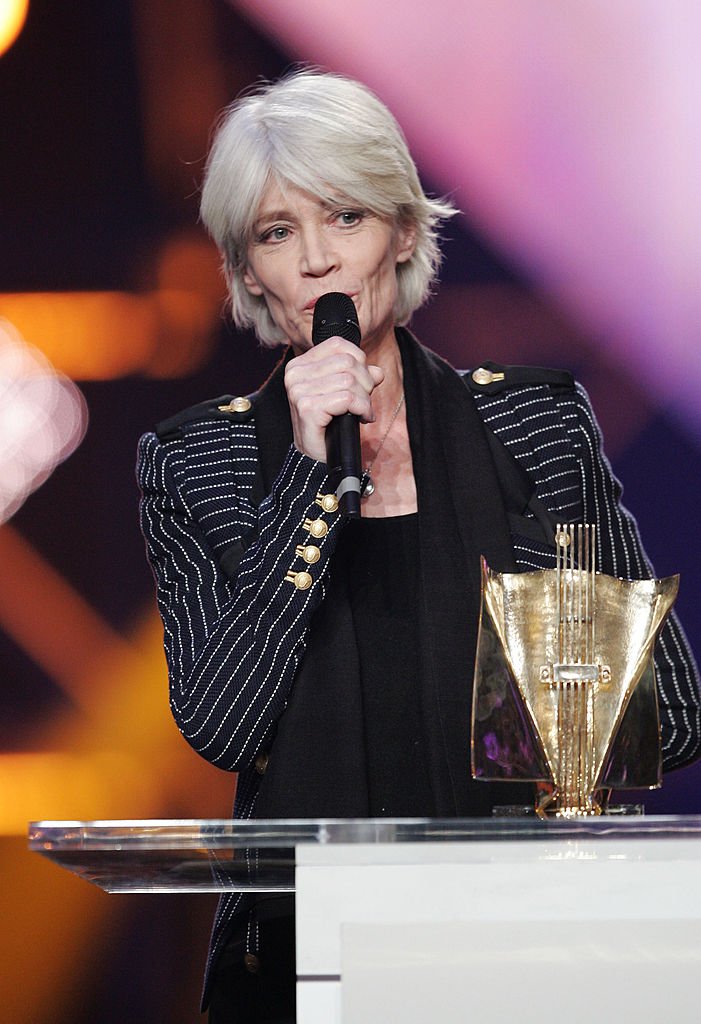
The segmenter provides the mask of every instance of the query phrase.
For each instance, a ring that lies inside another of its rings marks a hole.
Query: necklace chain
[[[375,485],[371,475],[371,470],[379,455],[391,430],[403,404],[405,399],[404,391],[402,391],[399,401],[391,417],[388,425],[383,435],[372,460],[369,462],[364,471],[361,483],[361,497],[368,497],[374,493],[375,489]]]

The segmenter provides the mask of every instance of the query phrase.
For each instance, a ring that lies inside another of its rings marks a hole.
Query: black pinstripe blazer
[[[262,766],[256,759],[266,751],[304,653],[310,618],[325,595],[329,564],[343,523],[337,512],[325,510],[320,496],[327,492],[325,467],[288,446],[289,424],[278,430],[264,414],[268,385],[249,403],[218,399],[186,411],[140,440],[137,473],[142,494],[141,520],[163,620],[172,712],[185,739],[205,758],[222,769],[239,772],[235,816],[252,817]],[[600,432],[584,390],[562,373],[485,365],[505,378],[462,388],[458,401],[474,403],[481,419],[527,473],[540,501],[561,521],[596,523],[599,567],[606,574],[633,579],[652,575],[633,518],[620,503],[621,489],[602,451]],[[672,616],[659,637],[655,657],[660,703],[664,766],[668,769],[688,763],[700,754],[701,736],[699,689],[694,661],[678,621]],[[553,567],[553,550],[526,515],[511,522],[514,561],[519,570]],[[416,347],[430,371],[454,396],[456,372],[430,352]],[[222,899],[209,959],[216,956],[226,924],[240,902],[234,894]],[[274,480],[262,480],[258,448],[277,449],[279,472]],[[295,551],[312,538],[322,554],[314,566],[307,566]],[[309,589],[298,589],[287,577],[305,569],[313,578]],[[418,345],[407,332],[401,332],[404,345]]]

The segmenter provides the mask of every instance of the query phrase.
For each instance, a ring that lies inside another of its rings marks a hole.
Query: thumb
[[[385,373],[383,369],[377,365],[369,364],[367,368],[372,378],[374,385],[376,386],[382,383],[385,377]]]

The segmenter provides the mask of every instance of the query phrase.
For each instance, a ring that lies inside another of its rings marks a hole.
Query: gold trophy
[[[482,558],[482,598],[472,708],[472,775],[482,781],[532,781],[537,785],[536,814],[540,816],[578,817],[601,814],[610,789],[655,788],[661,784],[661,744],[653,659],[654,642],[677,596],[679,576],[656,580],[626,581],[596,572],[595,526],[557,525],[555,536],[557,555],[556,569],[513,574],[494,573]]]

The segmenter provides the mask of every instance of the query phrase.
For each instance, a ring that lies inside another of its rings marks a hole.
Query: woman
[[[239,772],[236,817],[490,815],[493,805],[531,801],[527,788],[474,783],[469,776],[470,687],[479,609],[479,555],[500,572],[553,566],[552,520],[597,522],[601,571],[634,579],[651,574],[633,520],[618,502],[620,490],[600,449],[600,435],[585,394],[566,372],[487,365],[464,377],[422,347],[403,326],[427,296],[439,266],[437,228],[454,208],[425,196],[399,127],[384,106],[362,85],[341,77],[306,71],[260,89],[234,104],[220,125],[207,165],[201,215],[223,254],[236,325],[254,326],[263,344],[289,346],[280,366],[256,396],[221,398],[185,411],[141,439],[139,462],[143,527],[158,585],[174,716],[188,743],[219,768]],[[250,904],[233,894],[220,903],[210,954],[211,1020],[283,1020],[294,990],[288,907]],[[675,619],[662,632],[656,654],[666,768],[685,764],[698,755],[699,697],[693,660]],[[325,432],[332,418],[348,411],[360,419],[365,491],[361,520],[344,521],[326,477]],[[313,305],[327,292],[345,292],[357,306],[362,338],[361,348],[336,336],[312,347]],[[242,986],[246,966],[262,972]]]

